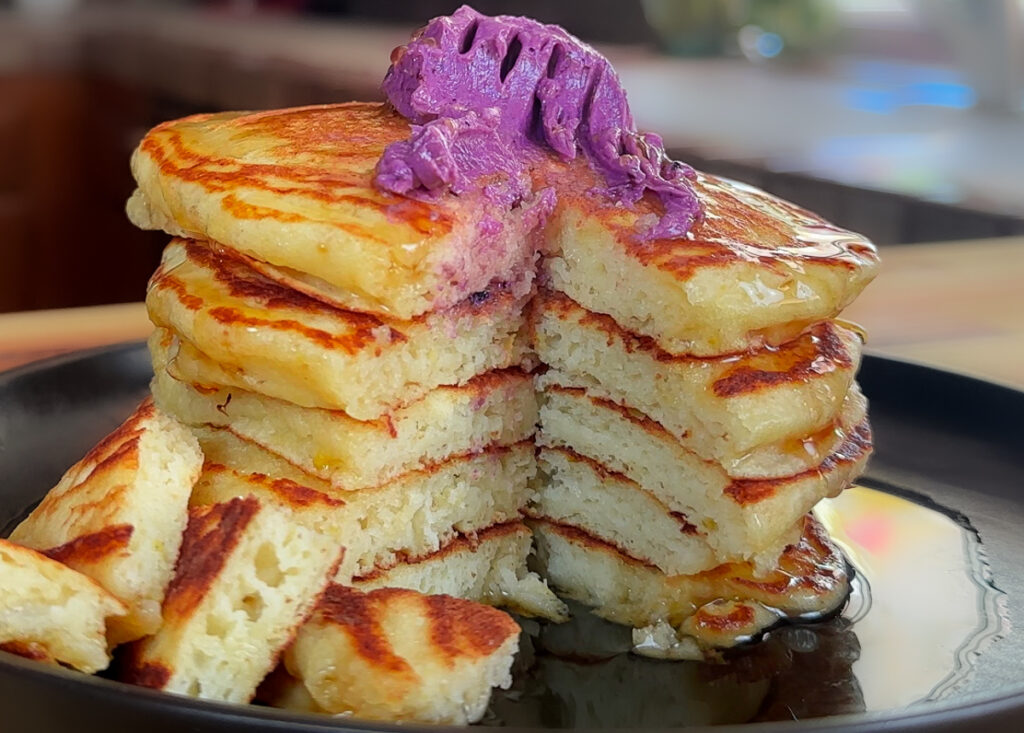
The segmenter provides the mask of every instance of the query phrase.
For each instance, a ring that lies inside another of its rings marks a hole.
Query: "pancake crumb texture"
[[[101,671],[109,665],[106,632],[107,622],[124,615],[128,609],[123,603],[90,578],[60,563],[30,549],[5,540],[0,541],[0,650],[42,662],[63,664],[87,673]]]

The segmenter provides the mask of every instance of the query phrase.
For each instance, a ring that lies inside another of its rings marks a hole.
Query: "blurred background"
[[[575,2],[477,0],[481,12],[525,14],[562,25],[606,53],[620,73],[640,127],[661,132],[675,156],[704,169],[747,181],[796,201],[849,228],[864,232],[885,247],[940,240],[1024,234],[1024,0],[594,0]],[[145,130],[160,121],[199,111],[263,108],[380,97],[378,88],[391,50],[431,16],[450,12],[461,3],[435,0],[250,0],[138,2],[102,0],[0,0],[0,312],[140,300],[167,236],[134,230],[122,211],[132,187],[127,158]]]

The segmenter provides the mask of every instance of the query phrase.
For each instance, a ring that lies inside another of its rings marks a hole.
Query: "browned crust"
[[[202,469],[204,474],[213,475],[225,473],[234,473],[243,475],[246,482],[258,485],[274,494],[289,506],[304,508],[316,505],[321,505],[334,508],[345,506],[346,502],[337,497],[311,488],[286,478],[274,478],[262,473],[243,473],[239,472],[220,464],[207,462]]]
[[[681,283],[692,278],[698,270],[754,261],[761,267],[787,274],[792,266],[824,265],[852,272],[874,265],[878,260],[877,250],[869,240],[830,223],[812,212],[763,192],[746,190],[750,201],[742,199],[738,187],[712,175],[698,172],[693,185],[704,213],[693,225],[685,238],[644,241],[636,236],[638,221],[648,216],[659,216],[664,212],[656,198],[650,194],[626,211],[610,198],[592,195],[592,191],[606,185],[584,162],[570,165],[568,173],[556,167],[553,171],[559,188],[559,209],[575,209],[585,217],[599,222],[614,236],[621,251],[648,267],[655,267]]]
[[[774,496],[787,485],[807,477],[824,475],[832,471],[842,464],[856,462],[868,455],[872,449],[872,434],[869,421],[866,416],[860,423],[847,433],[842,443],[817,466],[791,476],[763,479],[746,479],[734,480],[725,490],[725,494],[743,507],[766,500]]]
[[[166,665],[160,662],[150,661],[141,661],[142,650],[145,640],[140,640],[126,645],[119,650],[120,658],[117,677],[122,681],[130,684],[159,690],[165,688],[169,682],[173,671]]]
[[[711,386],[715,395],[724,398],[753,393],[782,384],[803,382],[812,377],[851,367],[855,358],[850,352],[840,335],[841,326],[830,320],[821,321],[781,345],[737,354],[723,354],[712,356],[697,356],[686,354],[672,354],[661,348],[653,338],[632,332],[622,327],[610,316],[588,310],[560,291],[541,290],[535,300],[533,318],[538,318],[540,313],[552,314],[559,320],[578,319],[581,325],[605,334],[609,347],[619,340],[627,353],[642,352],[660,363],[729,365]]]
[[[77,494],[91,490],[93,486],[92,482],[118,470],[136,470],[139,465],[139,443],[147,427],[142,423],[154,417],[156,409],[151,397],[147,397],[130,417],[99,442],[80,460],[73,465],[65,475],[75,475],[75,481],[62,492],[50,491],[26,520],[31,524],[69,504]],[[118,498],[127,488],[122,485],[111,486],[102,500],[102,506],[115,507],[119,504]],[[75,506],[75,512],[79,513],[101,505],[99,500]],[[81,476],[83,470],[88,470],[87,475]]]
[[[0,651],[2,651],[35,661],[56,664],[57,662],[45,645],[36,641],[29,641],[13,640],[0,643]]]
[[[359,656],[378,667],[397,674],[408,675],[414,674],[407,661],[395,653],[385,634],[380,622],[378,607],[392,595],[403,593],[397,589],[382,589],[373,593],[365,594],[352,588],[332,583],[324,593],[315,614],[327,623],[333,624],[343,629],[351,639]]]
[[[188,523],[182,538],[182,544],[172,579],[167,589],[163,609],[165,619],[183,619],[189,616],[203,599],[241,538],[246,528],[260,509],[260,502],[252,496],[243,498],[235,498],[219,504],[190,508]]]
[[[841,552],[831,541],[823,527],[808,514],[802,519],[802,534],[798,542],[785,548],[775,569],[762,576],[755,576],[751,563],[729,562],[690,576],[694,580],[717,581],[737,589],[780,598],[799,592],[810,593],[817,596],[826,596],[847,583],[846,564]],[[631,556],[616,546],[593,536],[578,527],[545,519],[534,519],[535,523],[542,524],[571,543],[589,550],[610,553],[622,562],[656,571],[668,580],[673,577],[664,574],[654,566]]]
[[[521,629],[506,613],[481,604],[444,595],[425,595],[408,589],[384,588],[364,593],[355,589],[334,584],[329,587],[321,600],[317,612],[323,621],[336,625],[344,631],[352,641],[359,656],[372,665],[399,674],[415,674],[408,662],[397,654],[388,639],[380,622],[389,604],[403,601],[421,604],[433,648],[450,668],[459,659],[484,657],[491,654]]]
[[[255,303],[270,312],[265,314],[245,308],[222,305],[210,307],[204,299],[190,292],[186,284],[170,270],[160,267],[150,281],[150,290],[170,291],[182,306],[191,311],[199,311],[205,308],[209,317],[226,326],[242,326],[295,333],[325,349],[355,354],[372,346],[380,350],[388,345],[407,341],[408,337],[404,330],[438,315],[429,311],[406,322],[388,319],[365,313],[337,308],[269,279],[247,265],[244,259],[223,248],[215,249],[195,240],[175,238],[175,242],[183,247],[189,260],[197,266],[208,270],[214,279],[223,285],[231,296],[245,303]],[[495,285],[491,289],[475,294],[440,313],[443,317],[454,320],[467,315],[496,314],[513,306],[519,299],[501,285]],[[331,332],[307,325],[298,320],[276,315],[275,310],[289,311],[293,313],[321,315],[345,321],[344,333]]]
[[[83,535],[56,547],[41,552],[49,558],[72,567],[97,563],[113,555],[125,552],[134,533],[134,526],[126,523],[107,527],[94,532]]]
[[[768,347],[750,354],[714,382],[712,389],[716,396],[726,398],[742,394],[749,394],[780,385],[798,383],[814,377],[852,367],[855,356],[849,350],[837,331],[840,327],[831,321],[824,321],[814,326],[798,338],[777,347]]]
[[[376,209],[381,214],[400,219],[425,237],[439,237],[449,232],[453,224],[452,216],[441,207],[381,192],[373,187],[372,176],[376,162],[387,145],[408,136],[408,122],[381,104],[350,103],[346,104],[252,113],[232,119],[221,119],[218,126],[248,130],[274,137],[273,148],[283,156],[312,156],[319,164],[298,164],[249,163],[237,158],[202,154],[190,149],[183,140],[183,123],[197,123],[215,119],[218,115],[199,115],[158,125],[142,141],[140,149],[152,158],[164,176],[201,186],[211,193],[226,193],[222,206],[238,218],[295,221],[296,215],[246,203],[230,192],[245,189],[262,190],[284,195],[295,194],[330,203],[349,203],[361,207]],[[350,222],[330,221],[332,225],[362,239],[384,242],[375,229]],[[336,140],[345,143],[331,146],[330,153],[344,163],[337,166],[323,166],[322,159],[325,142]],[[340,188],[365,188],[366,194],[341,193]]]
[[[400,564],[415,565],[421,563],[439,560],[453,554],[467,550],[474,551],[482,544],[508,535],[526,533],[530,531],[519,519],[495,524],[471,534],[459,533],[436,551],[422,555],[416,556],[401,552],[397,553],[394,561],[386,563],[381,563],[371,570],[353,580],[365,582],[379,577]]]
[[[445,595],[431,595],[425,597],[430,623],[431,638],[434,644],[443,653],[450,668],[458,658],[484,657],[493,653],[512,636],[518,635],[520,628],[506,613],[485,605]]]
[[[703,607],[699,608],[693,615],[692,620],[697,629],[708,630],[717,633],[725,633],[742,631],[751,629],[755,621],[755,611],[748,603],[741,603],[736,605],[725,614],[712,613]]]

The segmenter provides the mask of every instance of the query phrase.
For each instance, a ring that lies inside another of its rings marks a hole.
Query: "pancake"
[[[545,578],[561,593],[592,607],[597,616],[638,629],[633,641],[641,643],[638,651],[653,656],[693,657],[719,646],[729,646],[751,637],[784,616],[803,616],[827,613],[841,606],[849,592],[846,560],[813,516],[804,517],[801,541],[786,548],[774,569],[758,572],[750,563],[728,563],[696,575],[668,575],[573,526],[531,519]]]
[[[684,447],[659,423],[608,401],[589,396],[585,390],[550,385],[543,396],[538,444],[581,454],[571,461],[573,479],[562,479],[556,474],[541,484],[541,495],[564,483],[559,491],[563,512],[584,512],[587,505],[622,526],[621,532],[637,541],[652,542],[652,522],[660,522],[666,532],[688,530],[691,534],[675,537],[673,547],[689,544],[696,556],[674,555],[658,561],[649,555],[643,558],[669,572],[696,572],[659,564],[709,561],[708,550],[721,561],[773,552],[789,528],[821,499],[838,494],[862,471],[871,451],[871,432],[865,417],[865,400],[855,386],[834,432],[839,434],[829,453],[815,456],[811,465],[800,464],[794,473],[758,478],[733,478],[716,462],[703,460]],[[590,496],[586,487],[601,490],[602,496]],[[634,508],[608,513],[616,504]],[[808,451],[800,445],[800,454],[811,457],[814,443]],[[616,497],[615,504],[608,505],[607,491]],[[559,464],[568,471],[564,459]]]
[[[626,208],[589,192],[603,183],[584,163],[577,163],[570,175],[556,174],[560,202],[546,232],[551,253],[543,269],[551,288],[565,293],[588,310],[611,315],[623,328],[651,338],[667,353],[706,356],[734,353],[790,341],[811,324],[834,318],[875,276],[879,262],[876,248],[865,238],[840,228],[803,209],[750,186],[699,173],[692,184],[705,214],[682,239],[642,241],[635,234],[659,213],[653,203],[644,200]]]
[[[162,229],[176,236],[216,241],[245,255],[265,274],[344,308],[408,319],[432,309],[451,307],[496,281],[528,289],[536,253],[526,234],[536,225],[538,213],[529,202],[511,209],[490,204],[485,195],[448,196],[429,203],[384,193],[372,184],[374,169],[386,145],[409,137],[410,124],[382,104],[353,103],[252,113],[236,112],[197,115],[161,124],[148,133],[132,156],[132,171],[139,186],[128,203],[129,218],[143,229]]]
[[[287,670],[304,685],[319,708],[334,714],[348,714],[364,719],[464,725],[482,718],[493,687],[511,685],[511,664],[517,648],[519,627],[507,614],[492,608],[444,595],[425,595],[406,589],[380,589],[366,593],[335,584],[328,589],[310,621],[301,628],[284,659]]]
[[[107,620],[123,616],[129,610],[124,604],[89,577],[39,553],[0,538],[0,650],[46,663],[61,663],[87,673],[93,673],[106,668],[110,662],[106,632]]]
[[[174,240],[165,250],[161,264],[150,283],[146,306],[155,325],[172,330],[184,341],[174,361],[187,381],[240,387],[305,406],[343,410],[357,420],[374,420],[393,408],[420,398],[432,388],[445,384],[460,384],[486,371],[517,365],[524,354],[518,334],[523,322],[523,300],[504,290],[486,291],[452,308],[409,321],[397,321],[333,308],[264,278],[237,259],[193,240]]]
[[[357,421],[340,411],[301,407],[242,389],[182,382],[171,377],[162,366],[172,358],[173,336],[166,330],[149,342],[156,372],[151,387],[156,403],[187,424],[222,427],[281,456],[304,471],[348,490],[380,485],[409,470],[435,463],[449,456],[479,450],[489,445],[509,445],[532,436],[538,416],[531,376],[517,369],[493,371],[474,378],[462,386],[443,386],[433,390],[420,399],[372,421]]]
[[[857,334],[830,320],[819,323],[796,339],[778,347],[735,356],[705,359],[670,356],[647,339],[624,330],[608,317],[591,313],[564,296],[548,292],[540,295],[535,303],[532,332],[538,359],[552,368],[537,383],[542,387],[548,383],[587,388],[591,394],[636,410],[660,423],[687,447],[704,458],[729,466],[759,446],[804,438],[830,425],[839,413],[860,361],[862,343]]]
[[[565,448],[549,448],[540,450],[539,467],[544,479],[536,497],[527,510],[530,516],[576,527],[669,575],[688,575],[708,570],[725,562],[749,560],[759,567],[773,564],[785,546],[795,540],[792,525],[775,529],[768,538],[758,536],[759,544],[742,544],[722,550],[721,531],[705,529],[712,524],[706,515],[686,514],[666,506],[655,494],[624,475],[611,470],[597,461]],[[714,538],[714,546],[709,540],[709,535]]]
[[[160,606],[171,577],[187,519],[187,502],[203,461],[197,442],[184,426],[160,411],[147,398],[128,419],[72,466],[27,518],[16,527],[9,537],[13,542],[36,549],[89,576],[127,605],[127,613],[110,621],[109,635],[113,645],[154,633],[161,623]]]
[[[256,496],[262,501],[288,508],[300,523],[334,538],[347,549],[336,580],[347,585],[352,578],[411,557],[427,556],[461,533],[471,534],[493,525],[518,518],[530,495],[528,483],[536,471],[532,443],[527,441],[506,447],[496,446],[479,453],[455,456],[423,469],[411,471],[381,486],[346,492],[299,471],[276,456],[223,430],[197,430],[207,461],[191,499],[193,505],[218,503],[235,497]]]
[[[154,635],[134,643],[129,649],[119,678],[129,683],[195,697],[231,702],[249,702],[261,680],[271,671],[293,635],[311,613],[338,566],[342,551],[335,539],[312,530],[297,522],[289,509],[248,496],[218,504],[191,508],[179,558],[163,606],[164,623]]]
[[[532,532],[521,521],[512,521],[492,526],[470,535],[460,535],[449,541],[437,551],[425,556],[405,558],[401,563],[380,567],[352,580],[352,586],[365,591],[387,587],[406,588],[431,595],[442,594],[506,608],[522,615],[537,616],[553,621],[564,621],[567,617],[565,607],[536,574],[527,570],[527,559],[532,549]]]

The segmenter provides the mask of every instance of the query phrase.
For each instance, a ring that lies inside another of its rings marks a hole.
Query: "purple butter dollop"
[[[690,182],[695,175],[691,167],[668,158],[660,135],[637,132],[622,85],[607,59],[560,27],[514,16],[485,16],[465,5],[451,15],[433,19],[393,54],[393,61],[381,86],[388,100],[412,125],[411,137],[388,146],[377,166],[375,182],[379,188],[407,196],[426,197],[445,190],[458,194],[481,188],[492,200],[512,205],[530,194],[529,162],[546,147],[566,161],[581,153],[604,178],[609,197],[632,205],[649,190],[660,199],[665,212],[651,228],[639,234],[643,239],[682,238],[700,215],[700,205]]]

